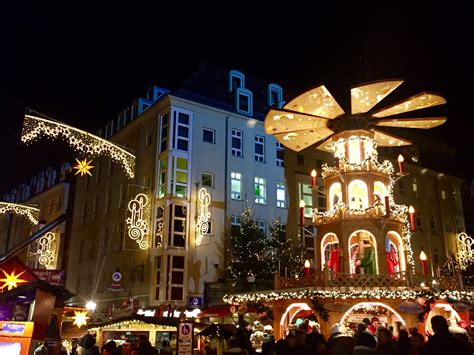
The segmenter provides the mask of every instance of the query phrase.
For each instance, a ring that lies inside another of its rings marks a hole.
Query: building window
[[[120,252],[123,248],[124,240],[124,227],[123,223],[121,223],[117,225],[116,232],[117,233],[115,246],[115,250],[116,252]]]
[[[242,176],[240,173],[236,172],[231,172],[231,199],[236,200],[241,200],[242,198],[242,194],[241,196],[242,190]]]
[[[105,203],[104,214],[107,215],[110,213],[111,199],[111,190],[109,189],[107,189],[105,195]]]
[[[163,232],[165,220],[164,219],[164,214],[165,210],[164,206],[158,206],[156,210],[156,218],[155,239],[155,248],[159,248],[163,246]]]
[[[51,200],[48,200],[48,213],[49,215],[52,214],[53,210],[53,199],[49,199]]]
[[[99,209],[99,196],[95,196],[94,201],[92,215],[92,220],[95,220],[97,217]]]
[[[203,142],[205,142],[215,144],[215,130],[206,128],[203,128]]]
[[[175,301],[179,301],[183,300],[184,296],[184,272],[185,260],[183,256],[176,256],[168,256],[169,271],[167,275],[167,284],[169,288],[169,299]]]
[[[212,235],[212,222],[210,221],[208,221],[208,229],[206,233],[204,234],[208,235]]]
[[[261,232],[263,236],[266,236],[266,222],[263,220],[257,220],[256,223],[257,221],[257,226],[259,231]]]
[[[160,300],[160,292],[161,276],[162,272],[161,271],[161,262],[162,258],[161,256],[157,256],[155,259],[156,268],[155,269],[155,300]]]
[[[241,225],[241,221],[240,216],[231,216],[231,225],[235,226],[239,226]]]
[[[284,150],[283,146],[280,142],[276,142],[276,165],[280,167],[284,167]]]
[[[434,215],[432,214],[430,214],[430,233],[432,234],[436,234],[435,222]]]
[[[90,185],[90,175],[86,175],[85,178],[84,183],[85,181],[85,188],[86,190],[89,189]]]
[[[300,154],[297,154],[297,164],[299,165],[303,165],[305,164],[305,160],[304,155]]]
[[[186,158],[178,157],[173,157],[173,177],[171,189],[173,195],[178,197],[185,198],[187,197],[188,173],[188,161]]]
[[[83,207],[82,218],[82,222],[81,220],[82,225],[85,225],[87,220],[87,202],[84,202]]]
[[[452,232],[450,223],[448,222],[450,221],[445,221],[445,232]]]
[[[145,136],[145,147],[149,147],[152,144],[153,140],[153,135],[150,133],[146,133]]]
[[[214,186],[213,182],[214,178],[214,175],[211,173],[207,173],[203,172],[202,174],[201,181],[202,185],[205,186],[213,188]]]
[[[75,288],[76,293],[78,293],[79,294],[81,290],[81,281],[80,277],[76,277]]]
[[[83,260],[84,254],[84,243],[85,243],[84,239],[81,239],[80,242],[79,247],[78,258],[78,262],[81,262]]]
[[[151,177],[149,176],[145,176],[143,179],[143,186],[147,188],[150,188],[151,186]]]
[[[287,207],[286,202],[286,184],[283,182],[277,182],[277,207],[281,208],[285,208]]]
[[[236,93],[236,108],[237,112],[242,114],[251,115],[253,114],[253,96],[251,91],[247,89],[243,88],[237,88]]]
[[[189,134],[191,121],[191,117],[189,113],[179,110],[175,110],[173,113],[174,120],[173,125],[173,149],[175,149],[188,152],[189,148]]]
[[[167,168],[166,170],[167,163],[166,158],[160,160],[159,164],[158,185],[158,198],[162,198],[165,196],[166,188],[166,182]]]
[[[412,187],[413,192],[417,195],[418,190],[417,185],[417,179],[415,178],[413,178]]]
[[[109,229],[107,228],[105,228],[102,240],[102,244],[100,250],[100,254],[102,257],[106,256],[109,245]]]
[[[114,163],[112,159],[110,157],[108,167],[108,175],[111,176],[113,175],[114,171]]]
[[[405,188],[404,184],[403,179],[399,179],[401,180],[398,180],[398,191],[400,195],[405,195]]]
[[[261,136],[256,135],[255,138],[255,161],[260,162],[264,162],[265,160],[265,138]]]
[[[445,190],[441,190],[441,196],[443,200],[446,200],[446,194]]]
[[[281,87],[279,85],[271,83],[267,87],[267,102],[269,106],[276,106],[280,108],[283,102],[283,91]]]
[[[264,178],[259,177],[255,177],[255,203],[260,204],[266,204],[266,179]]]
[[[56,204],[56,211],[60,211],[62,206],[62,196],[58,196]]]
[[[160,125],[160,153],[166,152],[167,148],[168,126],[168,113],[165,114],[161,116]]]
[[[100,160],[98,160],[96,165],[95,168],[96,168],[95,175],[96,179],[96,183],[99,183],[101,180],[101,176],[102,168],[101,170],[102,165]]]
[[[170,205],[170,210],[168,234],[168,242],[170,246],[183,248],[186,247],[186,206],[179,205],[173,204],[175,205]]]
[[[126,195],[126,188],[127,188],[126,184],[122,183],[120,184],[119,201],[119,208],[120,208],[124,207],[125,203]]]
[[[229,85],[228,87],[230,92],[236,91],[238,88],[242,88],[245,87],[245,78],[244,74],[236,70],[233,70],[229,71]]]
[[[232,155],[234,156],[241,157],[243,156],[242,151],[242,146],[243,134],[242,130],[232,129]]]
[[[421,214],[420,212],[416,212],[415,216],[415,220],[416,230],[421,231],[422,231],[422,223]]]
[[[299,183],[299,200],[303,200],[305,203],[304,217],[307,218],[311,218],[312,216],[312,208],[313,204],[312,191],[311,185],[307,184]]]

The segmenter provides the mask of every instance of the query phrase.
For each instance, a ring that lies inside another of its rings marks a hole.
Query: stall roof
[[[0,294],[0,301],[3,301],[12,299],[16,299],[20,296],[27,296],[31,294],[34,299],[35,290],[39,288],[44,291],[52,294],[64,301],[72,297],[74,295],[63,286],[51,285],[43,281],[39,280],[35,280],[26,284],[16,287],[11,290],[2,292]]]
[[[87,329],[91,329],[109,327],[123,322],[132,321],[136,321],[148,324],[167,326],[177,327],[179,321],[175,318],[170,318],[158,317],[160,318],[152,317],[147,317],[140,315],[133,315],[122,317],[104,322],[96,323],[92,323],[88,324]]]

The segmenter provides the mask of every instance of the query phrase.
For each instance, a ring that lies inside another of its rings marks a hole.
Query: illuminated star
[[[29,281],[22,279],[19,277],[27,271],[25,270],[18,274],[15,274],[15,269],[9,274],[3,269],[0,270],[4,273],[5,278],[1,279],[0,278],[0,282],[4,282],[4,283],[1,287],[0,285],[0,290],[7,288],[8,291],[13,289],[17,287],[19,283],[25,283]]]
[[[95,166],[89,165],[92,161],[89,161],[88,163],[87,159],[85,159],[82,161],[76,159],[77,164],[74,167],[72,167],[78,171],[74,174],[76,175],[80,173],[80,175],[81,177],[87,174],[91,176],[93,175],[90,172],[90,170]]]
[[[87,311],[74,311],[74,317],[72,317],[74,320],[73,325],[77,325],[79,328],[87,324],[87,321],[90,317],[87,316]]]

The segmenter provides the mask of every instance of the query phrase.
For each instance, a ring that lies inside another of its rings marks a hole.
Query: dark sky
[[[473,176],[470,108],[474,99],[473,20],[468,6],[458,2],[432,1],[416,5],[395,0],[390,8],[381,1],[371,4],[359,1],[352,7],[339,2],[331,7],[322,1],[314,1],[312,6],[288,2],[286,8],[270,1],[263,9],[244,2],[223,2],[221,7],[207,6],[198,1],[191,6],[182,2],[165,6],[160,0],[152,3],[130,2],[126,8],[117,1],[107,6],[84,2],[64,2],[53,5],[38,0],[35,4],[2,5],[0,13],[0,121],[0,149],[4,153],[0,179],[0,192],[29,179],[34,174],[68,151],[61,145],[45,141],[26,147],[19,144],[24,107],[31,107],[58,120],[92,131],[101,127],[153,84],[173,88],[191,74],[207,59],[277,83],[297,91],[323,82],[343,106],[348,104],[349,86],[357,83],[384,78],[405,78],[405,84],[398,90],[400,95],[409,96],[424,90],[439,92],[447,98],[448,124],[429,133],[433,136],[458,148],[458,168],[466,177]]]

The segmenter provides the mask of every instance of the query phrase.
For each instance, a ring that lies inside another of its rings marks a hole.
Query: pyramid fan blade
[[[328,119],[295,112],[273,109],[271,109],[266,116],[264,125],[266,134],[270,134],[285,133],[295,131],[326,127],[327,125]]]
[[[377,146],[382,147],[390,147],[397,146],[410,145],[411,143],[410,141],[381,131],[375,130],[373,130],[375,134],[374,139],[377,144]]]
[[[424,92],[411,97],[404,100],[398,103],[382,109],[371,115],[374,117],[385,117],[416,110],[422,109],[439,105],[446,103],[446,100],[441,96],[437,94]]]
[[[317,143],[322,140],[334,133],[333,131],[326,127],[321,128],[285,133],[275,134],[275,138],[281,143],[288,148],[298,152],[312,145]]]
[[[409,118],[387,119],[382,119],[375,125],[379,126],[394,127],[406,128],[423,129],[428,129],[436,127],[442,125],[447,121],[446,117],[429,117],[427,118]]]
[[[310,114],[316,116],[332,119],[344,114],[343,110],[324,85],[321,85],[302,94],[292,100],[283,107],[285,109],[302,113]]]
[[[388,80],[386,81],[379,81],[360,85],[351,89],[351,110],[352,114],[356,114],[368,112],[372,108],[381,101],[399,86],[403,83],[403,80]]]
[[[333,140],[329,139],[328,139],[316,147],[316,149],[332,153],[331,146],[331,145],[333,142]]]

